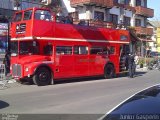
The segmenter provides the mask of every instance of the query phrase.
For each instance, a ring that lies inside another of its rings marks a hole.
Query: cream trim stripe
[[[34,39],[41,40],[48,40],[63,41],[74,41],[89,42],[93,42],[108,43],[124,43],[128,44],[129,42],[122,41],[118,41],[104,40],[99,40],[85,39],[79,39],[65,38],[61,38],[47,37],[31,37],[33,36],[29,37],[17,38],[11,38],[11,41],[20,40],[30,40]]]
[[[31,37],[27,37],[15,38],[11,38],[11,41],[22,40],[32,40],[33,39],[32,35]]]

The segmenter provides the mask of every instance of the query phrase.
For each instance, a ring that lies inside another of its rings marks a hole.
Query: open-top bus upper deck
[[[119,29],[120,30],[115,29],[98,27],[90,26],[82,26],[78,25],[61,23],[56,21],[56,19],[55,14],[50,11],[49,9],[39,8],[29,8],[31,9],[24,10],[17,12],[16,13],[13,19],[13,21],[11,25],[11,40],[30,40],[34,39],[51,40],[59,40],[78,41],[98,42],[125,43],[129,44],[129,35],[128,31]]]

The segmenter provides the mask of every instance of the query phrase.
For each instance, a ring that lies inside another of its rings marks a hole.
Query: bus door
[[[88,50],[88,46],[74,46],[74,62],[71,64],[74,64],[74,76],[77,77],[84,76],[88,76],[89,74],[89,65],[88,67],[89,59]]]
[[[55,68],[54,77],[57,78],[64,78],[73,77],[74,67],[74,63],[73,65],[74,59],[72,53],[72,46],[56,46],[55,62]]]
[[[119,58],[120,64],[119,63],[120,67],[119,65],[120,72],[122,72],[128,70],[128,65],[126,59],[126,58],[129,53],[130,49],[129,50],[129,45],[121,45],[120,48],[120,54]]]

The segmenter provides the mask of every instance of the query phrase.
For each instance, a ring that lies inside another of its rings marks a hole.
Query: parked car
[[[155,86],[148,88],[132,96],[116,107],[101,118],[99,119],[102,120],[160,120],[160,85],[155,85]]]

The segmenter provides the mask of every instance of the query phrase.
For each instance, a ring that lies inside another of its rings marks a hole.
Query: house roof
[[[148,21],[149,24],[154,27],[160,27],[160,21]]]

